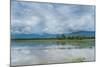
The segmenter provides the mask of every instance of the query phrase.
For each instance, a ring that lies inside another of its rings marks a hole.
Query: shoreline
[[[44,41],[42,42],[49,41],[56,41],[63,42],[72,41],[75,42],[73,41],[77,42],[81,41],[85,41],[88,40],[86,41],[91,40],[95,41],[95,39],[11,39],[11,41],[34,41],[32,42],[37,41]]]

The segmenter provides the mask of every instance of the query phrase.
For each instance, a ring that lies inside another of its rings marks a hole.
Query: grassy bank
[[[11,41],[25,41],[23,42],[28,41],[34,41],[32,42],[36,41],[41,42],[47,42],[52,41],[56,42],[54,41],[63,42],[83,42],[86,41],[84,42],[89,41],[95,41],[95,39],[94,38],[90,39],[85,39],[87,38],[81,39],[69,39],[65,38],[67,39],[60,38],[62,39],[54,38],[35,38],[37,39],[33,38],[35,39],[11,39]]]
[[[10,40],[77,40],[90,39],[95,39],[95,37],[93,36],[89,37],[81,36],[72,36],[66,37],[64,36],[62,37],[50,38],[51,37],[47,38],[15,38]]]

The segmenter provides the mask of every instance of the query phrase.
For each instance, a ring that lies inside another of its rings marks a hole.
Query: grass
[[[71,62],[75,62],[73,63],[80,62],[84,62],[85,61],[85,57],[77,56],[73,57],[69,57],[68,59],[68,57],[64,59],[67,60],[71,60]]]
[[[74,57],[73,62],[82,62],[86,59],[85,58],[77,57],[79,58],[75,58]]]
[[[33,41],[38,42],[36,41],[41,42],[78,42],[76,43],[80,42],[78,43],[82,42],[95,41],[95,39],[10,39],[13,41],[18,41],[16,42],[24,41],[25,42],[29,41],[33,42],[31,41],[35,42]]]

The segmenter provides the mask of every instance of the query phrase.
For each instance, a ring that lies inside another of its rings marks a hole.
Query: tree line
[[[76,36],[73,35],[67,36],[64,34],[59,34],[61,35],[57,35],[57,36],[53,38],[54,37],[41,38],[16,38],[11,40],[46,40],[46,39],[51,40],[60,39],[58,40],[68,39],[72,39],[70,40],[75,39],[80,39],[78,40],[85,39],[95,39],[95,36],[78,36],[80,35]]]

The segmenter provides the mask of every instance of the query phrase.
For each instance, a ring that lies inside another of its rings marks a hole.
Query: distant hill
[[[11,38],[51,38],[49,37],[53,38],[56,38],[57,34],[45,34],[47,33],[43,34],[36,34],[32,33],[34,34],[13,34],[12,33]]]
[[[78,32],[73,32],[68,35],[79,36],[95,36],[95,32],[93,31],[76,31]]]
[[[13,39],[18,38],[54,38],[61,37],[62,34],[46,34],[48,33],[40,34],[36,34],[32,33],[34,34],[11,34],[11,38]],[[73,36],[95,36],[95,32],[93,31],[76,31],[78,32],[74,32],[67,34],[66,33],[64,34],[66,37]]]

